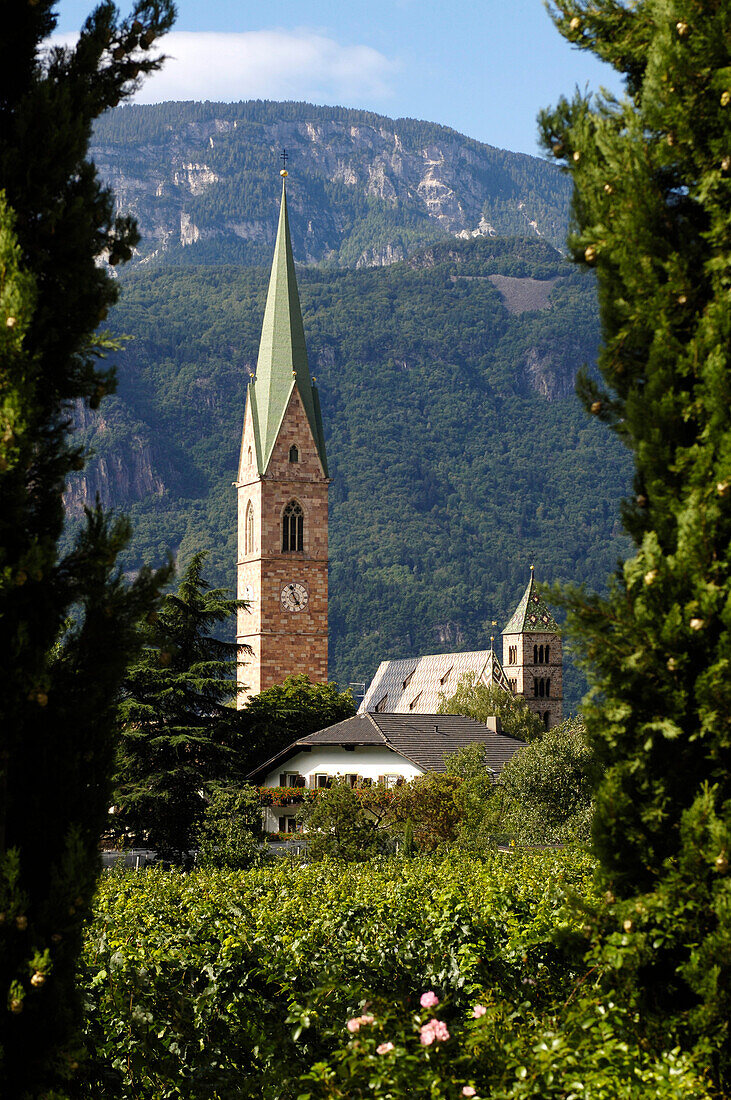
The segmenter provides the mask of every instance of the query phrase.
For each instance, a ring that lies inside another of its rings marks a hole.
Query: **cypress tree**
[[[205,553],[196,553],[186,568],[176,593],[166,594],[159,609],[140,625],[145,644],[138,660],[130,666],[123,684],[121,709],[123,728],[114,798],[118,824],[134,842],[156,849],[159,857],[180,862],[195,844],[195,835],[206,807],[206,784],[230,779],[234,770],[240,714],[230,704],[237,694],[236,671],[238,646],[215,637],[211,631],[234,615],[238,604],[221,589],[210,590],[201,572]]]
[[[583,708],[589,737],[605,775],[598,788],[593,844],[601,862],[609,905],[603,941],[614,981],[638,986],[645,1007],[655,1009],[665,1034],[691,1043],[704,1033],[721,1080],[729,1080],[728,1022],[731,1017],[731,882],[728,874],[731,843],[731,371],[731,8],[717,0],[556,0],[552,14],[559,31],[578,48],[591,50],[624,76],[627,94],[620,100],[577,93],[540,117],[544,145],[574,179],[573,226],[568,245],[574,262],[596,272],[603,334],[598,379],[583,374],[578,387],[589,411],[620,435],[634,455],[634,495],[624,506],[623,521],[636,546],[633,555],[618,569],[606,599],[574,591],[568,598],[593,688]]]
[[[163,578],[144,571],[128,586],[114,564],[130,533],[127,523],[91,509],[76,543],[64,557],[58,552],[64,519],[62,493],[68,475],[85,461],[69,431],[73,402],[95,406],[114,386],[113,372],[98,364],[111,342],[93,335],[118,291],[107,267],[127,258],[137,238],[132,221],[114,216],[112,194],[101,185],[87,154],[93,119],[132,92],[140,75],[158,68],[161,61],[148,55],[155,39],[171,25],[174,10],[169,0],[140,0],[128,20],[120,21],[113,3],[103,2],[88,19],[75,48],[42,51],[41,44],[56,26],[52,0],[14,5],[4,22],[0,48],[0,257],[0,661],[3,678],[0,719],[0,1094],[16,1098],[65,1095],[80,1071],[75,1036],[74,967],[99,865],[98,839],[106,818],[115,743],[115,695],[129,655],[136,643],[136,621],[154,599]]]

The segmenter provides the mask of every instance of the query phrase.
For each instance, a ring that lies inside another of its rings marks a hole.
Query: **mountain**
[[[235,478],[246,385],[255,365],[279,202],[279,152],[288,149],[290,215],[311,367],[321,395],[330,473],[330,674],[342,683],[368,681],[382,659],[485,646],[511,615],[535,563],[537,578],[601,586],[627,546],[617,515],[631,475],[629,458],[615,437],[587,417],[573,393],[576,369],[595,358],[599,335],[594,281],[566,264],[560,253],[568,218],[568,184],[553,167],[537,159],[492,148],[434,124],[336,108],[258,102],[237,104],[186,103],[120,107],[98,121],[92,155],[117,194],[118,208],[137,215],[143,235],[134,261],[120,272],[121,297],[107,324],[133,338],[118,362],[119,390],[95,413],[76,409],[77,438],[94,452],[86,468],[68,487],[69,533],[94,497],[130,513],[136,532],[123,566],[130,571],[171,551],[181,563],[199,549],[209,550],[207,573],[212,583],[233,586],[236,538]],[[567,704],[577,706],[583,682],[568,659],[565,678]]]
[[[393,120],[370,112],[305,104],[255,101],[234,104],[170,103],[149,106],[127,105],[110,112],[96,124],[91,153],[104,178],[114,187],[120,209],[136,214],[143,236],[134,263],[268,265],[274,240],[278,195],[275,184],[281,149],[287,148],[290,169],[289,208],[295,256],[304,263],[357,268],[394,263],[434,241],[463,237],[518,235],[544,239],[560,249],[566,236],[570,183],[555,167],[537,158],[493,148],[440,125],[409,119]]]
[[[534,562],[539,579],[601,584],[627,546],[616,515],[628,481],[630,461],[617,440],[586,416],[572,392],[576,368],[596,355],[598,328],[594,280],[573,270],[547,242],[536,239],[450,239],[389,267],[343,270],[301,268],[298,274],[311,364],[321,396],[331,477],[331,675],[344,684],[369,680],[381,659],[484,646],[514,610]],[[236,549],[235,475],[246,383],[255,365],[268,270],[242,266],[169,266],[158,263],[123,274],[121,302],[109,320],[114,331],[135,336],[119,363],[119,393],[78,421],[80,436],[96,453],[68,494],[72,514],[95,494],[130,513],[136,533],[124,566],[130,570],[171,550],[182,561],[199,548],[209,550],[207,571],[213,583],[233,586]],[[568,702],[575,707],[583,687],[570,666],[565,677]]]

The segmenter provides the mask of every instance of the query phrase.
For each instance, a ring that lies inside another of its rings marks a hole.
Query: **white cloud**
[[[195,32],[172,32],[162,40],[161,46],[168,59],[161,71],[148,78],[135,98],[138,103],[152,103],[167,100],[202,100],[233,101],[249,99],[302,100],[333,103],[384,100],[391,94],[390,79],[397,69],[395,62],[373,48],[364,45],[346,46],[324,35],[305,30],[292,31],[276,29],[237,33]],[[76,36],[63,35],[52,38],[51,44],[72,44]]]

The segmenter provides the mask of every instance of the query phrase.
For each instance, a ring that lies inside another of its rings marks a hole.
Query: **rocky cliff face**
[[[103,403],[101,412],[93,412],[79,401],[71,412],[77,445],[90,449],[91,456],[82,473],[73,476],[69,481],[63,498],[68,515],[82,517],[85,507],[92,507],[97,499],[106,507],[124,506],[148,497],[161,497],[166,489],[166,478],[170,482],[169,462],[157,452],[151,441],[151,432],[146,426],[132,423],[126,411],[115,398]]]
[[[203,262],[231,259],[265,263],[275,229],[276,178],[279,151],[286,147],[292,172],[290,199],[296,253],[307,262],[359,267],[394,263],[430,239],[515,234],[544,238],[559,246],[564,241],[568,204],[568,185],[552,166],[534,158],[494,149],[436,125],[300,104],[165,104],[149,107],[126,107],[110,113],[97,127],[91,155],[114,190],[119,209],[136,215],[143,235],[137,262],[173,258],[186,263],[194,256],[180,257],[180,250],[190,250]]]

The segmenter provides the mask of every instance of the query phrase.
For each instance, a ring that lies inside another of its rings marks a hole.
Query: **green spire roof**
[[[561,633],[548,606],[538,592],[533,570],[531,567],[531,576],[527,587],[513,615],[502,632],[504,634],[531,633]]]
[[[285,184],[283,179],[282,197],[277,235],[263,323],[255,381],[249,384],[259,474],[265,474],[293,390],[296,386],[303,404],[326,477],[327,462],[318,394],[310,375],[288,221]]]

